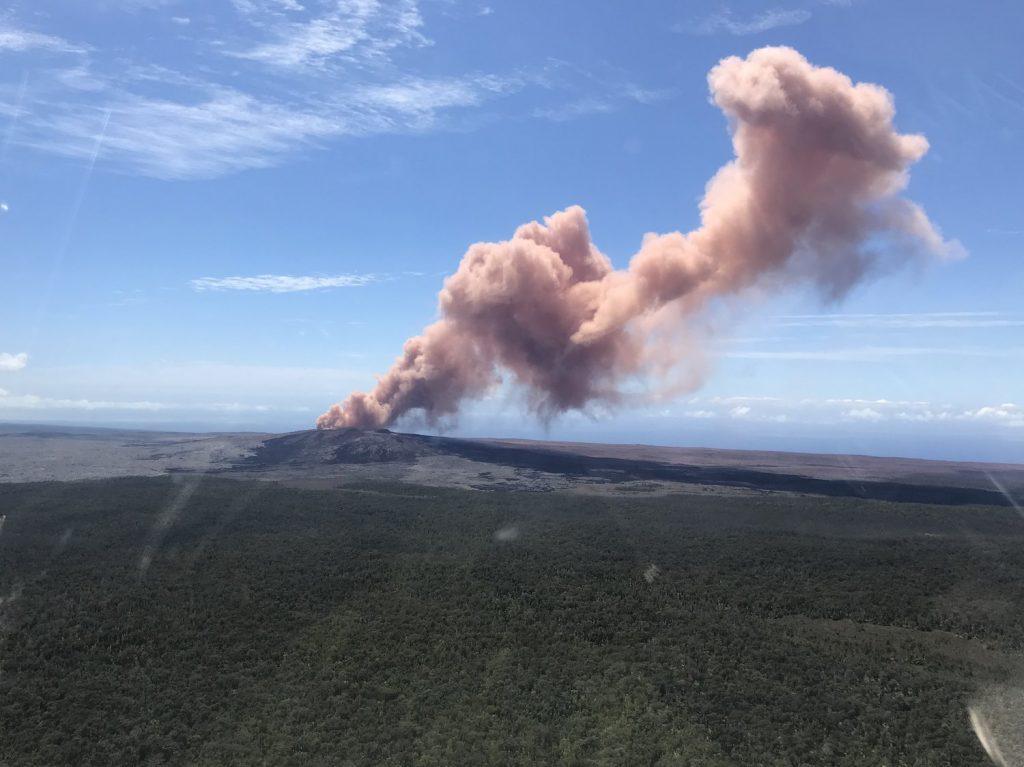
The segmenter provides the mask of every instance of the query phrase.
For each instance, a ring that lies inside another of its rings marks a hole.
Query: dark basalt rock
[[[616,482],[650,480],[736,487],[769,491],[784,491],[835,497],[851,497],[884,501],[952,505],[979,504],[1005,506],[1010,504],[1004,494],[983,489],[914,484],[889,481],[858,481],[820,478],[731,467],[712,467],[619,458],[586,456],[532,446],[517,446],[465,439],[398,433],[384,429],[368,430],[345,428],[333,430],[315,430],[296,432],[268,439],[237,468],[255,470],[277,466],[296,467],[333,464],[412,463],[425,456],[449,455],[482,463],[500,465],[535,471]]]
[[[422,442],[428,438],[415,435],[396,434],[384,429],[378,430],[347,429],[315,430],[295,432],[266,440],[245,463],[246,467],[255,468],[286,465],[295,466],[325,464],[400,462],[411,462],[431,450]]]

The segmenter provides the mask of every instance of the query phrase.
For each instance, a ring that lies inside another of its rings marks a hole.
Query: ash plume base
[[[591,240],[585,211],[577,205],[519,227],[508,241],[472,244],[439,294],[439,319],[406,342],[401,355],[370,392],[354,392],[317,419],[318,428],[386,428],[411,411],[421,411],[430,425],[454,416],[464,400],[481,396],[507,373],[526,393],[531,411],[543,419],[593,403],[614,404],[623,400],[622,384],[634,376],[667,377],[682,364],[701,357],[700,319],[714,300],[747,301],[752,288],[781,290],[809,284],[826,300],[837,300],[870,274],[881,258],[899,263],[925,256],[954,257],[964,253],[958,242],[946,242],[918,205],[900,196],[909,181],[909,168],[928,151],[925,137],[896,132],[892,95],[878,84],[856,83],[832,68],[814,66],[792,48],[772,47],[721,60],[707,75],[711,97],[728,119],[735,156],[710,179],[700,205],[701,227],[687,233],[647,234],[626,269],[617,270]],[[676,386],[694,389],[700,384],[699,370]]]

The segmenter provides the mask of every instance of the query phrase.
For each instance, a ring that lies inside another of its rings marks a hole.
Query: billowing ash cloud
[[[667,369],[693,350],[666,340],[664,328],[688,328],[712,300],[743,294],[750,289],[810,283],[827,299],[841,298],[872,266],[879,248],[904,260],[921,254],[956,255],[960,244],[944,242],[919,206],[898,196],[908,182],[908,168],[929,149],[925,137],[896,133],[892,97],[882,86],[853,82],[835,69],[813,66],[795,50],[779,47],[758,49],[744,59],[729,57],[712,69],[708,78],[712,98],[730,120],[736,158],[711,178],[701,205],[701,227],[689,233],[648,234],[626,270],[616,270],[591,241],[584,211],[576,206],[520,227],[509,241],[473,244],[439,295],[441,319],[407,342],[400,357],[371,392],[353,394],[318,418],[318,428],[387,426],[410,410],[421,409],[430,423],[455,413],[464,398],[482,395],[507,370],[527,392],[533,409],[543,417],[598,401],[616,402],[623,381],[633,375]]]

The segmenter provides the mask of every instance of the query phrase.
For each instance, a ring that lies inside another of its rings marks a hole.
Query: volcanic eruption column
[[[945,242],[919,206],[898,196],[908,183],[908,169],[929,147],[923,135],[901,135],[893,128],[894,101],[882,86],[853,82],[835,69],[813,66],[794,49],[776,47],[722,60],[707,76],[712,98],[730,120],[735,158],[712,177],[700,204],[701,226],[690,233],[647,234],[626,270],[616,270],[591,241],[584,209],[575,206],[518,228],[510,241],[473,244],[439,294],[440,319],[406,342],[401,355],[372,391],[354,393],[318,418],[318,428],[385,427],[410,410],[422,408],[429,422],[455,413],[464,398],[481,395],[498,380],[499,370],[509,371],[528,393],[533,410],[543,416],[619,397],[618,385],[627,377],[668,365],[688,350],[657,339],[656,326],[695,318],[713,299],[736,295],[753,287],[808,282],[828,298],[840,298],[870,269],[879,247],[904,260],[926,253],[952,257],[962,250],[957,242]]]

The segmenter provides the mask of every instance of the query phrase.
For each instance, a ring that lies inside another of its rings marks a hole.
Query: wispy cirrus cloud
[[[449,108],[477,106],[490,96],[508,93],[523,88],[524,80],[516,76],[501,77],[482,75],[470,75],[462,77],[428,79],[416,77],[405,77],[390,83],[362,86],[351,94],[353,102],[361,105],[368,110],[386,114],[413,116],[434,115]]]
[[[603,93],[591,95],[550,106],[536,108],[532,116],[556,122],[564,122],[587,116],[614,112],[625,103],[650,104],[666,99],[670,94],[664,91],[645,89],[629,83],[610,89]]]
[[[239,13],[253,17],[280,15],[289,11],[304,11],[304,5],[298,0],[231,0],[231,4]]]
[[[236,3],[236,7],[270,39],[244,49],[231,51],[229,55],[281,69],[323,68],[332,63],[366,63],[379,62],[394,48],[409,45],[427,45],[431,43],[421,32],[423,21],[416,0],[403,0],[387,3],[364,0],[333,0],[326,3],[313,3],[314,12],[296,2],[255,3],[251,2]]]
[[[372,274],[351,274],[331,276],[298,276],[265,274],[253,276],[237,276],[220,278],[208,277],[194,279],[190,283],[191,287],[198,292],[219,291],[242,291],[276,293],[286,293],[323,290],[335,288],[364,286],[381,280],[380,276]]]
[[[803,24],[812,17],[811,11],[804,9],[794,9],[774,8],[747,18],[740,18],[727,8],[723,8],[707,17],[690,24],[676,26],[674,31],[702,35],[709,35],[721,32],[739,36],[762,33],[776,28]]]
[[[14,372],[22,370],[27,366],[28,360],[28,354],[23,352],[21,353],[14,353],[0,352],[0,371],[7,372]]]
[[[324,115],[298,110],[228,88],[214,87],[197,94],[193,101],[176,100],[140,95],[104,84],[106,111],[101,111],[92,103],[69,103],[38,98],[31,113],[21,119],[14,136],[23,145],[72,157],[90,157],[99,146],[99,156],[120,168],[159,178],[172,179],[212,177],[249,168],[270,167],[284,154],[340,132],[340,124]]]
[[[14,143],[71,157],[90,159],[96,153],[100,161],[120,170],[165,179],[211,178],[239,171],[277,166],[286,156],[321,147],[332,139],[430,131],[455,125],[461,113],[535,86],[551,91],[551,72],[533,75],[516,73],[505,76],[478,74],[432,78],[401,75],[387,81],[346,85],[317,99],[284,101],[179,75],[166,70],[139,67],[112,79],[83,68],[75,69],[78,98],[70,101],[62,97],[70,71],[61,71],[59,80],[43,83],[22,107],[10,137]],[[566,121],[590,112],[611,112],[627,103],[648,104],[657,98],[655,92],[617,86],[585,108],[557,107],[558,112],[538,110],[532,116]],[[176,90],[174,99],[139,93],[162,84]],[[0,114],[4,111],[0,92]]]
[[[406,77],[384,84],[358,85],[311,102],[279,101],[265,96],[259,97],[234,88],[176,78],[174,73],[139,69],[131,73],[135,80],[127,83],[95,75],[87,99],[68,101],[43,89],[36,92],[12,132],[12,141],[27,146],[72,157],[91,157],[99,145],[99,159],[122,170],[165,179],[210,178],[247,169],[271,167],[295,152],[320,146],[329,139],[420,131],[440,127],[453,110],[481,105],[487,100],[524,86],[520,79],[473,76],[431,79]],[[138,93],[134,87],[149,89],[154,81],[164,81],[179,91],[174,99]]]
[[[161,8],[165,6],[176,4],[180,0],[95,0],[96,5],[100,10],[109,11],[115,10],[131,12],[133,13],[145,10],[153,10]]]
[[[575,105],[558,113],[525,107],[524,113],[548,119],[565,119],[651,102],[651,91],[579,70],[562,62],[548,61],[531,71],[446,73],[426,76],[417,72],[411,54],[429,44],[417,0],[385,3],[371,0],[233,0],[234,13],[220,9],[210,17],[232,22],[220,27],[194,23],[187,39],[175,34],[175,45],[186,47],[197,66],[176,70],[141,49],[133,58],[38,32],[27,32],[0,21],[0,48],[31,56],[31,49],[79,53],[71,64],[51,61],[33,71],[32,87],[0,77],[0,115],[12,118],[6,141],[14,145],[85,160],[124,172],[164,179],[212,178],[244,170],[275,166],[294,155],[324,147],[337,138],[423,132],[484,123],[473,115],[481,109],[500,109],[499,101],[530,89],[538,102],[566,103],[565,92],[571,92]],[[190,17],[167,14],[165,21],[181,26]]]
[[[83,53],[87,50],[85,46],[74,44],[60,37],[20,28],[14,25],[8,20],[0,19],[0,51],[21,52],[36,49],[58,53]]]

